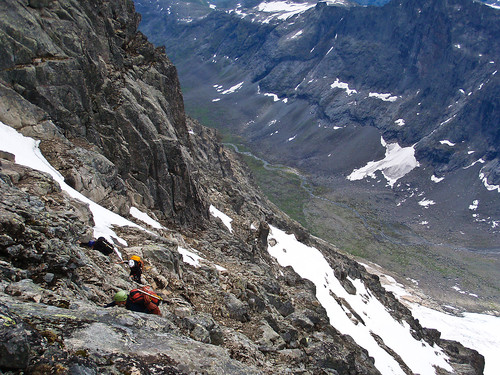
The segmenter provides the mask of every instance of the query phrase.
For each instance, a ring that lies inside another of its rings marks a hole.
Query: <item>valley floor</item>
[[[417,213],[407,212],[395,217],[395,211],[387,208],[395,205],[392,193],[385,188],[370,191],[348,182],[323,180],[313,184],[311,179],[300,174],[297,170],[281,165],[273,165],[238,146],[231,145],[241,153],[252,170],[256,181],[266,195],[285,212],[303,225],[313,234],[335,245],[342,251],[365,261],[372,261],[398,275],[403,280],[412,280],[428,295],[443,305],[455,306],[463,311],[478,313],[496,311],[500,315],[500,253],[474,250],[470,248],[465,241],[461,243],[456,234],[435,228],[421,227]],[[415,216],[415,223],[404,222],[403,215],[408,217]]]

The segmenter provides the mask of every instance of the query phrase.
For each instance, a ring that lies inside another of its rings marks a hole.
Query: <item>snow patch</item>
[[[455,146],[456,144],[448,140],[441,140],[440,143],[443,144],[447,145],[451,147]]]
[[[278,101],[280,100],[278,96],[278,95],[271,93],[265,93],[262,95],[272,97],[274,102]]]
[[[232,233],[233,229],[232,228],[231,223],[233,219],[228,216],[220,211],[212,205],[210,205],[209,211],[211,215],[222,220],[223,224],[228,228],[231,233]]]
[[[493,185],[489,184],[487,180],[487,176],[482,172],[480,172],[479,177],[480,179],[483,183],[487,190],[492,191],[497,190],[500,194],[500,185]],[[480,160],[482,160],[481,158]],[[483,162],[484,164],[484,161]]]
[[[472,204],[470,205],[469,206],[469,210],[473,210],[473,211],[477,210],[479,202],[479,200],[474,200]]]
[[[346,178],[351,181],[360,180],[368,176],[374,178],[375,178],[375,171],[381,171],[388,182],[388,185],[392,188],[396,181],[404,176],[419,165],[419,164],[415,157],[415,151],[414,146],[402,148],[396,143],[387,144],[381,136],[381,142],[386,148],[385,158],[381,160],[368,162],[366,166],[355,170]]]
[[[431,181],[436,182],[434,183],[438,183],[444,180],[444,177],[441,177],[439,178],[434,175],[431,176]]]
[[[331,88],[339,88],[345,90],[348,95],[356,94],[357,92],[357,91],[353,89],[349,89],[349,87],[348,83],[340,82],[339,78],[337,78],[335,82],[330,85]]]
[[[463,168],[464,169],[468,169],[472,167],[478,163],[484,164],[485,162],[481,157],[480,159]],[[482,179],[482,174],[484,177],[484,174],[480,173],[480,179]]]
[[[244,82],[240,82],[239,84],[235,85],[230,88],[226,90],[221,93],[223,95],[230,94],[235,92],[241,88],[243,86]]]
[[[64,177],[53,167],[49,163],[42,154],[39,148],[40,141],[29,137],[24,136],[13,128],[6,125],[0,122],[0,150],[6,151],[15,155],[16,163],[50,174],[56,182],[60,185],[61,189],[67,193],[72,197],[88,204],[93,216],[95,225],[93,231],[93,236],[96,238],[102,236],[112,243],[116,240],[124,246],[127,246],[127,242],[116,234],[112,228],[115,226],[131,226],[152,234],[150,231],[97,204],[69,186],[64,181]]]
[[[181,254],[183,258],[183,262],[184,262],[191,265],[196,268],[200,267],[200,262],[203,258],[193,252],[179,246],[178,245],[177,251]]]
[[[148,214],[141,211],[135,207],[131,207],[129,212],[132,216],[141,221],[142,221],[147,224],[154,228],[159,229],[164,229],[164,227],[158,222],[150,217]]]
[[[395,121],[395,124],[399,126],[404,126],[405,124],[405,120],[403,119],[399,119]]]
[[[351,5],[350,2],[343,0],[326,0],[326,4],[328,5],[332,5],[336,6],[340,5],[347,6]]]
[[[263,2],[259,4],[256,8],[258,11],[271,14],[269,17],[262,21],[264,23],[269,23],[275,18],[282,20],[285,20],[297,14],[302,13],[311,8],[317,4],[303,3],[294,3],[287,1],[272,1],[270,2]]]
[[[178,246],[177,251],[181,254],[183,258],[183,262],[184,262],[191,265],[196,268],[200,267],[203,261],[204,263],[208,262],[207,260],[200,256],[195,252],[190,250],[188,250],[180,246]],[[224,271],[227,269],[223,267],[212,263],[213,266],[219,271]]]
[[[453,372],[446,360],[446,356],[438,345],[432,346],[421,340],[413,339],[409,325],[405,322],[399,322],[394,319],[380,301],[376,299],[360,280],[349,278],[356,290],[356,295],[349,294],[335,276],[334,271],[324,257],[316,248],[307,246],[297,241],[293,234],[288,234],[270,225],[268,251],[279,263],[283,267],[291,266],[300,276],[313,282],[316,287],[316,296],[327,312],[331,325],[344,334],[350,335],[356,343],[366,349],[375,360],[375,367],[383,374],[406,374],[397,361],[385,350],[379,346],[372,334],[378,335],[386,345],[399,355],[412,372],[424,375],[430,374],[435,375],[436,371],[434,365]],[[356,318],[350,311],[350,307],[360,315]],[[336,297],[341,300],[346,301],[345,305],[336,301]]]
[[[378,93],[374,93],[370,92],[369,95],[369,97],[373,97],[379,99],[383,101],[394,102],[397,100],[397,96],[393,96],[389,93],[383,93],[385,94]]]
[[[476,350],[485,357],[485,362],[484,375],[496,375],[500,366],[500,356],[498,356],[498,348],[500,348],[500,317],[483,314],[469,313],[465,312],[459,316],[446,313],[434,310],[409,301],[405,296],[412,296],[402,285],[396,282],[389,281],[392,285],[383,283],[384,288],[389,291],[395,290],[394,294],[397,298],[410,307],[413,316],[418,319],[423,326],[429,328],[434,328],[439,330],[443,339],[458,341],[465,346]],[[455,307],[445,305],[446,309],[457,311]],[[364,265],[368,271],[373,273],[370,266]],[[381,282],[385,277],[385,275],[381,275]]]
[[[419,200],[418,204],[423,207],[426,208],[430,207],[431,205],[435,205],[435,201],[427,199],[424,199],[420,201]]]

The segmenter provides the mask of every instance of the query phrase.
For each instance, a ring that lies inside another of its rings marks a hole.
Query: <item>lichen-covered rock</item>
[[[21,319],[13,315],[5,305],[0,304],[0,369],[19,370],[23,370],[28,367],[30,359],[30,344],[26,332],[25,326]]]

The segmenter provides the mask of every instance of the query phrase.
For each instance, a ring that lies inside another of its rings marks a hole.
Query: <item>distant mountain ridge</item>
[[[156,6],[138,0],[135,5],[144,18],[140,26],[156,45],[164,45],[179,68],[187,105],[192,109],[213,108],[203,113],[218,113],[208,121],[223,118],[222,125],[243,136],[253,147],[271,160],[296,166],[337,188],[343,186],[345,178],[362,169],[371,161],[381,161],[387,153],[385,144],[395,144],[413,154],[420,167],[395,176],[398,182],[392,186],[399,197],[398,211],[409,210],[412,216],[421,209],[424,199],[421,194],[447,217],[452,211],[457,224],[456,228],[483,232],[491,244],[498,243],[500,223],[500,141],[498,96],[500,87],[497,67],[500,56],[498,10],[470,0],[440,1],[393,1],[381,7],[353,7],[344,2],[319,3],[305,11],[306,3],[296,3],[297,7],[269,9],[261,3],[242,3],[241,9],[199,7],[196,3],[158,1]],[[406,169],[392,166],[372,173],[394,174],[395,168]],[[474,218],[469,208],[476,200],[480,202]]]

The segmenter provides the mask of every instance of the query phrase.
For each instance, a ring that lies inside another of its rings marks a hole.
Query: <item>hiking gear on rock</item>
[[[128,296],[126,291],[122,290],[120,290],[115,294],[114,299],[115,302],[123,302],[127,300]]]
[[[135,266],[135,264],[134,260],[130,260],[129,259],[128,264],[130,267],[131,268]]]
[[[129,294],[126,304],[126,308],[132,311],[147,313],[152,314],[161,315],[161,313],[158,305],[160,304],[161,298],[153,290],[150,286],[144,286],[144,287],[132,290]]]

